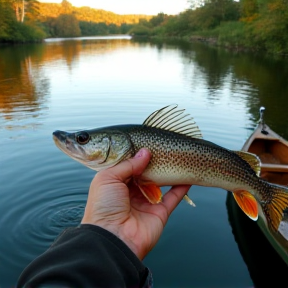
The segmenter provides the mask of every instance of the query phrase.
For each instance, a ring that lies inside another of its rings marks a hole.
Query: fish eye
[[[82,132],[77,135],[76,134],[76,139],[79,144],[82,145],[83,145],[88,143],[90,139],[90,135],[86,132],[84,132],[86,131]]]

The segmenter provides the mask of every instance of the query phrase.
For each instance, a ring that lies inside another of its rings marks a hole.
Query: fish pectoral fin
[[[184,200],[190,205],[194,207],[196,207],[195,203],[193,202],[191,198],[188,198],[190,197],[186,194],[183,198],[183,200]]]
[[[162,193],[160,187],[155,184],[155,183],[148,181],[147,182],[139,179],[138,178],[135,182],[143,194],[148,200],[151,204],[156,204],[162,201]]]
[[[258,205],[256,200],[252,194],[247,191],[243,190],[235,190],[237,191],[233,191],[233,195],[238,205],[247,216],[251,219],[255,221],[258,219]]]

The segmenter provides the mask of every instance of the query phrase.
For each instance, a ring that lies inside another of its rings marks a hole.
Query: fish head
[[[125,159],[127,159],[134,155],[134,150],[129,137],[127,134],[117,131],[112,131],[100,129],[95,129],[93,130],[85,130],[73,133],[69,133],[64,131],[58,131],[53,132],[53,139],[57,147],[62,151],[73,159],[94,170],[99,171],[113,166]]]

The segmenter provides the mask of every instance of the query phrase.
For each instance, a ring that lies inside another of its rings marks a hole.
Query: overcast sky
[[[68,0],[72,5],[78,7],[83,6],[87,6],[98,9],[102,9],[113,12],[119,14],[140,14],[155,15],[161,12],[168,14],[177,14],[183,11],[189,7],[188,0]],[[48,2],[61,3],[63,0],[40,0],[40,2]]]

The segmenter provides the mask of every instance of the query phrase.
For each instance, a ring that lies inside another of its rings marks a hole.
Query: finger
[[[151,157],[151,152],[147,149],[143,148],[138,151],[134,157],[124,161],[120,163],[113,167],[109,168],[105,171],[103,171],[102,177],[104,177],[116,179],[122,182],[125,182],[133,176],[140,175],[141,175],[147,166],[149,162]]]
[[[191,186],[189,185],[176,185],[178,186],[174,186],[163,196],[162,203],[166,208],[169,216],[187,193],[189,190]]]

